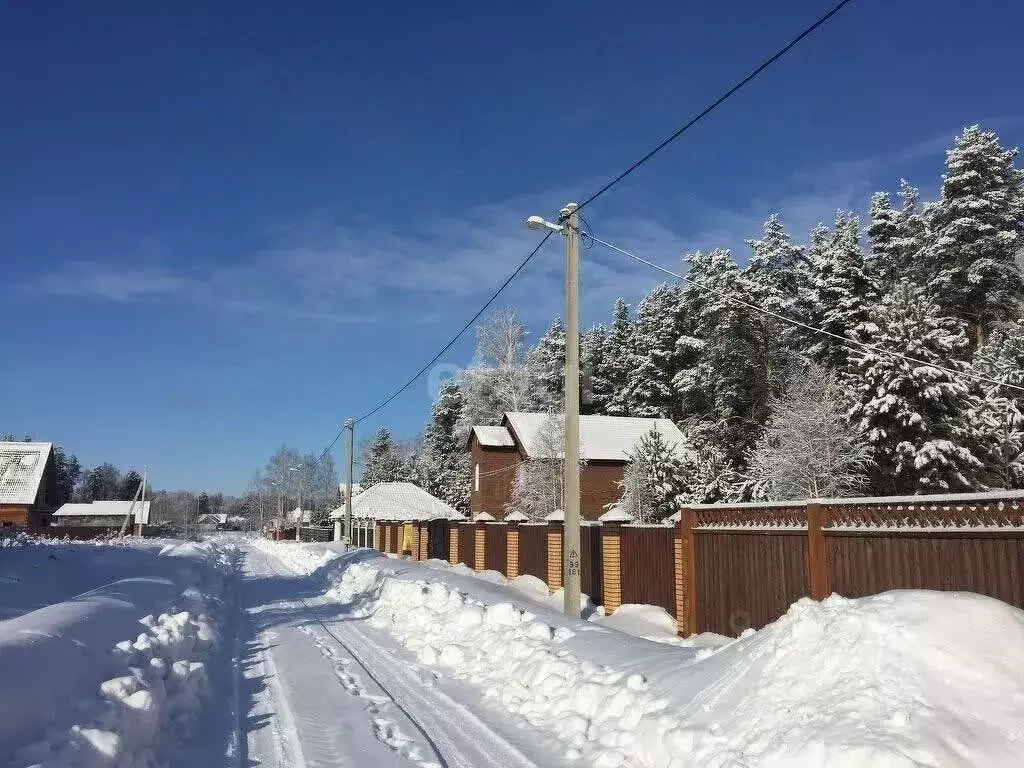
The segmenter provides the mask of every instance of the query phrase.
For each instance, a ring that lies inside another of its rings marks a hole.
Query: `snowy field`
[[[303,544],[225,537],[202,543],[144,541],[123,545],[33,543],[0,552],[0,766],[67,768],[310,768],[339,765],[433,768],[550,768],[568,765],[643,768],[867,767],[906,768],[1024,765],[1024,612],[976,595],[905,591],[856,600],[798,601],[780,621],[736,639],[710,635],[676,639],[671,616],[649,606],[624,606],[610,616],[584,599],[584,621],[561,615],[561,597],[532,576],[513,580],[437,561],[421,563],[328,544]]]
[[[225,606],[221,597],[231,570],[230,553],[212,544],[146,541],[123,545],[30,541],[0,550],[0,753],[11,766],[107,768],[158,766],[174,755],[180,739],[194,733],[193,725],[211,680],[206,663],[214,657]]]

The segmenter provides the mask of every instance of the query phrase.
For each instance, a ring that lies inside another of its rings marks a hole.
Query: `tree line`
[[[669,418],[683,430],[690,450],[667,449],[652,435],[635,446],[624,486],[624,504],[658,518],[687,503],[871,493],[882,495],[1024,488],[1024,240],[1024,173],[1016,167],[1017,150],[1004,148],[996,134],[971,125],[958,136],[947,152],[939,199],[922,203],[918,189],[903,179],[895,195],[881,190],[871,197],[866,221],[846,210],[797,241],[777,214],[768,217],[759,236],[748,240],[745,266],[726,248],[685,254],[686,282],[658,284],[633,307],[617,299],[608,322],[581,333],[581,400],[584,413]],[[505,411],[561,411],[565,330],[557,319],[532,348],[514,310],[502,310],[479,328],[474,362],[439,392],[424,434],[406,451],[382,428],[364,450],[363,482],[411,479],[460,510],[468,508],[470,469],[464,446],[471,426],[497,424]]]

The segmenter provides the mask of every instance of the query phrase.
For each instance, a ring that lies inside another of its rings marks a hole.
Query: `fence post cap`
[[[617,505],[612,505],[607,511],[598,517],[598,521],[603,524],[621,524],[630,523],[634,520],[630,514]]]
[[[529,519],[526,515],[521,512],[516,511],[510,514],[505,517],[504,521],[509,524],[516,524],[529,521]]]
[[[474,518],[474,522],[478,522],[478,523],[495,521],[496,518],[485,511],[483,511]]]
[[[560,509],[556,509],[551,513],[544,518],[547,522],[551,523],[558,522],[564,522],[565,516],[564,511]]]

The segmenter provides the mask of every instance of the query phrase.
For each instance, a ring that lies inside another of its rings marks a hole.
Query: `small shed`
[[[95,527],[120,527],[129,516],[129,529],[137,524],[148,525],[150,520],[150,501],[99,500],[87,503],[68,503],[61,506],[53,515],[55,525]]]
[[[58,507],[58,495],[52,442],[0,442],[0,526],[43,527],[49,525],[51,513]]]
[[[411,539],[413,522],[445,521],[445,531],[449,520],[463,518],[455,508],[412,483],[406,482],[377,483],[354,496],[352,501],[353,539],[356,544],[363,546],[373,546],[374,526],[379,520],[403,524],[404,538]],[[345,508],[343,504],[331,513],[331,518],[336,521],[336,538],[340,538],[341,524],[345,517]]]

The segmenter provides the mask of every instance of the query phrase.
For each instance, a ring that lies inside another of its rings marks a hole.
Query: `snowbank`
[[[122,579],[74,597],[0,623],[0,754],[15,755],[14,765],[42,765],[51,768],[146,768],[155,763],[158,747],[170,734],[181,730],[198,707],[207,680],[204,660],[215,648],[221,604],[216,596],[223,587],[222,568],[226,567],[226,554],[211,544],[184,544],[146,553],[168,574],[163,578],[150,577]]]
[[[279,559],[289,568],[297,573],[304,574],[309,574],[324,566],[345,552],[344,545],[332,546],[314,542],[308,543],[290,541],[275,541],[260,537],[256,537],[251,542],[256,548],[266,553],[271,554]]]
[[[420,664],[477,687],[484,699],[559,739],[567,757],[607,768],[620,766],[711,767],[797,766],[902,768],[944,766],[1018,766],[1024,763],[1024,612],[977,595],[903,591],[853,601],[835,596],[821,603],[801,599],[779,621],[716,650],[651,644],[610,632],[598,624],[566,619],[539,604],[532,610],[516,591],[440,570],[380,558],[341,566],[330,595],[410,650]],[[649,611],[628,609],[618,621],[664,622]],[[724,639],[704,638],[710,646]]]

